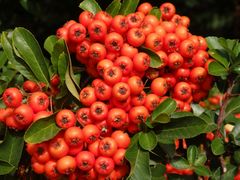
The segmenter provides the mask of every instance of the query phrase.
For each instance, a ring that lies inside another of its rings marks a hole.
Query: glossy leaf
[[[212,57],[226,68],[228,68],[230,63],[229,64],[229,59],[228,55],[224,50],[220,50],[216,49],[217,50],[209,50],[209,53],[211,57]]]
[[[176,109],[176,101],[170,98],[165,99],[161,104],[160,102],[159,106],[153,111],[152,115],[152,119],[154,120],[158,115],[159,117],[159,115],[164,113],[169,115],[175,111]]]
[[[5,139],[3,143],[1,144],[0,145],[0,160],[4,161],[14,166],[15,171],[17,168],[21,157],[24,144],[24,141],[22,136],[21,135],[21,134],[10,131],[6,131]]]
[[[211,122],[208,122],[198,117],[194,116],[186,116],[188,117],[184,117],[173,119],[168,123],[166,124],[162,124],[159,130],[155,133],[157,133],[158,142],[159,141],[166,139],[172,140],[179,139],[196,137],[196,136],[201,134],[204,133],[212,131],[217,128],[215,127],[217,126],[213,126]]]
[[[188,147],[187,152],[187,159],[190,165],[194,164],[198,156],[198,148],[194,145],[192,145]]]
[[[194,172],[200,176],[205,176],[203,177],[210,176],[211,176],[212,173],[211,172],[207,167],[203,166],[195,166],[194,168]]]
[[[53,69],[54,73],[58,73],[58,67],[59,57],[62,53],[66,52],[64,53],[67,53],[64,40],[63,39],[59,39],[54,45],[53,50],[51,56],[51,60],[53,67]]]
[[[67,70],[65,76],[65,83],[67,87],[67,88],[72,95],[78,100],[79,100],[79,94],[77,89],[76,88],[74,81],[71,76],[70,71],[71,71],[70,69],[71,67],[70,62],[69,62]]]
[[[218,37],[210,36],[208,37],[206,37],[207,42],[209,50],[210,49],[224,49],[220,42],[219,43],[219,38]]]
[[[218,167],[212,174],[211,179],[214,180],[220,180],[221,178],[221,167]]]
[[[3,175],[11,173],[14,169],[14,166],[7,162],[0,159],[0,175]]]
[[[8,59],[11,63],[12,68],[16,70],[22,74],[25,77],[30,80],[36,81],[36,78],[31,70],[23,60],[17,57],[15,57],[11,43],[8,39],[5,32],[3,32],[1,38],[2,46],[6,55]]]
[[[227,171],[221,176],[221,180],[227,180],[234,179],[234,177],[237,171],[237,167],[232,165],[228,165],[227,167]]]
[[[142,148],[149,151],[153,150],[156,147],[157,143],[157,139],[155,134],[154,131],[151,131],[147,132],[141,132],[139,136],[139,143]]]
[[[163,63],[160,57],[154,52],[148,48],[144,47],[140,47],[140,49],[139,47],[140,51],[147,53],[150,57],[150,67],[155,68],[159,68]]]
[[[222,155],[225,151],[224,143],[223,139],[219,138],[215,138],[211,143],[211,149],[214,155]]]
[[[193,104],[192,102],[191,106],[193,113],[195,116],[199,116],[206,110],[198,104]]]
[[[162,124],[170,122],[170,118],[168,114],[164,113],[163,113],[161,114],[160,114],[152,120],[152,123],[164,123]]]
[[[44,46],[45,50],[47,50],[49,54],[52,54],[54,48],[54,44],[55,45],[57,41],[57,37],[54,35],[52,35],[48,37],[47,38],[44,42]]]
[[[149,14],[156,16],[158,19],[159,21],[161,17],[161,12],[159,8],[160,7],[153,7]]]
[[[225,108],[225,112],[224,119],[228,117],[228,116],[232,114],[239,113],[240,111],[240,102],[239,104],[240,100],[240,96],[236,97],[231,98],[227,105],[226,110]]]
[[[85,0],[81,2],[79,6],[81,9],[91,12],[94,14],[95,14],[100,11],[101,11],[101,8],[98,3],[94,0]]]
[[[207,157],[205,153],[202,153],[198,154],[197,158],[194,163],[194,166],[201,166],[205,164],[207,160]]]
[[[8,59],[5,53],[3,52],[5,51],[0,51],[0,69],[4,66]]]
[[[224,66],[217,62],[214,61],[210,63],[208,69],[210,75],[219,76],[226,76],[228,75],[228,71]]]
[[[238,123],[240,122],[236,123],[233,129],[230,133],[229,135],[234,144],[240,146],[240,123]]]
[[[129,13],[133,13],[135,12],[137,7],[139,3],[139,0],[134,0],[134,2],[131,0],[123,0],[121,8],[119,12],[119,14],[126,15],[131,14]]]
[[[113,17],[117,15],[118,14],[121,7],[121,1],[119,0],[113,0],[110,5],[106,8],[106,12],[108,13]]]
[[[131,169],[129,175],[127,179],[136,180],[140,180],[138,179],[145,180],[150,180],[151,178],[150,173],[151,175],[149,164],[149,152],[142,149],[139,145],[139,134],[136,134],[132,137],[131,142],[131,143],[126,152],[125,157],[129,162],[131,167]]]
[[[170,163],[171,165],[177,169],[187,169],[191,167],[187,160],[186,159],[182,157],[180,157],[173,159]]]
[[[45,62],[45,58],[37,41],[31,32],[23,28],[20,27],[15,29],[13,32],[13,42],[14,46],[17,50],[21,57],[29,67],[32,71],[39,81],[44,82],[48,87],[49,83],[49,75],[47,66]]]
[[[60,77],[60,78],[62,85],[65,81],[65,75],[67,70],[68,64],[68,57],[65,52],[63,52],[59,55],[58,66],[58,73]]]
[[[61,130],[62,129],[58,127],[55,122],[55,117],[56,113],[52,115],[45,118],[43,118],[33,123],[26,131],[24,136],[24,140],[29,143],[40,143],[48,140],[51,139],[58,134]]]
[[[175,112],[171,114],[171,118],[175,119],[185,117],[190,117],[188,116],[192,117],[193,115],[193,113],[191,112]]]

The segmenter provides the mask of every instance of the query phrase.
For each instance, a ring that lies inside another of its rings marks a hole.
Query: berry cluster
[[[39,119],[46,117],[52,114],[52,112],[48,110],[50,102],[49,97],[47,94],[42,91],[41,90],[44,85],[42,84],[39,85],[32,81],[28,80],[23,83],[23,89],[19,90],[21,89],[15,87],[7,88],[4,92],[2,96],[3,101],[6,107],[7,108],[4,108],[0,109],[0,122],[2,122],[6,124],[6,126],[17,131],[20,130],[24,130],[28,128],[31,124]]]

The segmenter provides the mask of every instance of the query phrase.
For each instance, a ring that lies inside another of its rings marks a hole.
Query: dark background
[[[64,24],[68,20],[73,19],[77,20],[78,16],[81,11],[78,6],[81,0],[0,0],[0,32],[4,30],[11,29],[18,26],[22,26],[30,30],[42,44],[46,37],[52,34],[55,34],[57,28]],[[170,0],[176,7],[178,14],[187,16],[191,18],[190,30],[193,34],[205,36],[213,35],[216,36],[220,36],[228,38],[236,38],[240,39],[240,0]],[[104,10],[111,1],[112,0],[97,0]],[[165,1],[155,0],[148,0],[153,5],[158,6]],[[139,2],[147,2],[142,0]],[[134,0],[132,0],[133,4]]]

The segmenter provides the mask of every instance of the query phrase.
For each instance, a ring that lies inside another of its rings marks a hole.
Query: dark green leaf
[[[203,120],[208,124],[208,127],[206,129],[207,132],[210,132],[216,129],[217,127],[217,126],[214,119],[215,113],[212,111],[206,111],[202,113],[199,117]]]
[[[3,175],[8,174],[14,170],[14,166],[7,162],[0,159],[0,175]]]
[[[171,118],[175,119],[178,118],[186,117],[193,116],[193,113],[191,112],[175,112],[171,114]]]
[[[52,115],[45,118],[43,118],[33,123],[26,131],[24,136],[24,140],[29,143],[40,143],[48,140],[51,139],[58,134],[61,130],[62,129],[58,127],[55,122],[55,117],[56,113]]]
[[[5,55],[4,51],[0,51],[0,69],[4,66],[8,59],[7,58],[6,53]]]
[[[219,38],[218,37],[210,36],[206,38],[209,50],[210,49],[224,49],[220,42],[219,43]]]
[[[181,157],[180,157],[173,159],[170,163],[171,165],[177,169],[187,169],[191,168],[190,164],[188,162],[185,158]]]
[[[194,168],[194,172],[200,176],[211,176],[211,172],[207,167],[203,166],[195,166]]]
[[[221,50],[215,49],[217,50],[209,50],[209,53],[211,57],[212,57],[222,65],[226,68],[228,68],[230,63],[229,61],[229,57],[226,51],[222,50]]]
[[[164,152],[166,153],[168,158],[172,159],[174,156],[176,152],[174,141],[170,142],[167,143],[169,144],[165,144],[161,142],[159,142],[159,145]]]
[[[236,164],[240,165],[240,150],[236,150],[235,152],[234,150],[233,158]]]
[[[162,178],[160,177],[164,176],[164,174],[166,170],[166,169],[165,165],[161,164],[158,164],[152,167],[151,168],[151,180],[159,180],[159,178]]]
[[[194,145],[192,145],[188,147],[187,152],[187,159],[190,165],[194,164],[196,159],[197,159],[198,155],[198,148]]]
[[[225,151],[224,143],[223,139],[219,138],[215,138],[211,143],[211,149],[214,155],[222,155]]]
[[[156,147],[157,143],[157,139],[155,134],[154,131],[151,131],[147,132],[141,132],[139,136],[139,143],[142,148],[149,151],[153,150]]]
[[[160,128],[157,133],[158,142],[159,141],[166,139],[172,140],[179,139],[196,137],[196,136],[213,130],[216,129],[216,126],[213,126],[212,123],[207,122],[204,120],[198,117],[194,116],[188,116],[184,117],[172,119],[171,120],[168,124],[162,124]]]
[[[68,65],[68,57],[65,52],[63,52],[59,55],[58,66],[58,71],[62,85],[65,81],[65,77]]]
[[[110,5],[106,8],[106,12],[108,13],[113,17],[117,15],[118,14],[121,7],[121,3],[120,0],[113,0]]]
[[[160,57],[154,52],[150,49],[145,47],[140,47],[140,51],[147,53],[150,57],[150,67],[155,68],[159,68],[163,63]]]
[[[138,179],[145,180],[149,180],[151,179],[151,175],[149,164],[149,152],[142,149],[141,148],[138,143],[139,138],[139,134],[137,134],[132,137],[130,146],[128,148],[125,155],[126,159],[129,161],[131,168],[131,170],[129,174],[128,179],[135,180],[140,180]]]
[[[65,48],[65,43],[63,39],[59,39],[54,45],[53,50],[51,56],[51,60],[53,67],[53,71],[54,73],[58,73],[58,67],[59,57],[62,53],[66,52],[64,53],[67,53],[66,46]]]
[[[6,71],[2,72],[1,77],[0,75],[0,80],[4,81],[8,83],[10,83],[12,81],[16,74],[16,71],[11,69],[7,69]]]
[[[191,105],[193,113],[195,116],[200,116],[205,110],[203,107],[198,104],[194,104],[192,103]]]
[[[19,58],[14,56],[13,49],[11,44],[9,40],[8,40],[5,32],[3,32],[1,38],[2,45],[5,53],[8,59],[11,63],[12,68],[16,70],[22,74],[25,77],[30,80],[36,81],[36,77],[34,75],[31,70],[23,60]]]
[[[79,6],[81,9],[91,12],[94,14],[95,14],[100,11],[101,11],[101,8],[98,3],[94,0],[85,0],[81,2]]]
[[[65,76],[65,83],[67,87],[67,88],[72,95],[79,101],[79,94],[77,90],[73,79],[72,78],[72,77],[70,73],[71,69],[70,69],[71,67],[70,62],[69,62],[67,70]]]
[[[219,63],[215,61],[214,61],[210,63],[208,69],[210,75],[219,76],[226,76],[228,75],[228,71],[224,66]]]
[[[131,0],[123,0],[121,8],[119,12],[119,14],[126,15],[131,14],[129,13],[133,13],[135,12],[137,7],[139,3],[139,0],[134,0],[134,2]]]
[[[234,179],[235,174],[236,174],[237,169],[238,168],[232,165],[231,165],[227,167],[227,172],[226,172],[221,176],[221,180],[230,180]]]
[[[228,117],[228,116],[232,114],[239,113],[240,111],[240,96],[236,97],[231,98],[227,105],[226,110],[225,108],[225,112],[224,119]]]
[[[205,164],[207,160],[207,157],[205,153],[202,153],[198,154],[198,156],[194,163],[194,166],[201,166]]]
[[[160,7],[153,7],[149,14],[156,16],[158,19],[159,21],[161,17],[161,12],[159,8]]]
[[[14,166],[16,170],[17,166],[18,168],[18,164],[19,162],[21,157],[24,144],[24,142],[23,138],[19,132],[17,135],[17,133],[10,131],[6,131],[6,134],[4,142],[1,144],[0,145],[0,160],[2,160]]]
[[[221,169],[219,166],[212,174],[211,179],[214,180],[220,180],[221,178]]]
[[[49,54],[52,54],[54,48],[54,44],[55,45],[57,41],[57,37],[54,35],[49,36],[46,40],[45,39],[44,46],[45,50],[47,50]]]
[[[45,58],[37,41],[31,32],[23,28],[20,27],[15,29],[13,32],[13,43],[15,47],[19,53],[21,57],[26,63],[30,68],[39,81],[46,83],[47,87],[49,84],[49,75],[47,66],[45,62]]]

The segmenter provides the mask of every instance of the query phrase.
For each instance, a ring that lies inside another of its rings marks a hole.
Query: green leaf
[[[16,74],[16,71],[11,69],[7,69],[6,71],[2,72],[1,77],[0,75],[0,80],[4,81],[8,83],[10,83],[12,81]]]
[[[152,112],[152,118],[153,120],[159,116],[160,114],[164,114],[164,113],[168,115],[169,115],[175,111],[176,109],[176,101],[170,98],[166,98],[163,102],[159,104],[157,108]]]
[[[162,124],[170,122],[170,118],[168,114],[164,113],[161,113],[163,114],[159,114],[157,117],[156,116],[154,120],[152,120],[152,123],[164,123]]]
[[[240,122],[236,123],[233,129],[230,133],[229,136],[235,145],[240,146]]]
[[[206,37],[207,42],[209,50],[210,49],[224,49],[220,42],[219,43],[219,38],[218,37],[210,36],[208,37]]]
[[[21,157],[24,144],[24,142],[23,138],[19,132],[17,135],[17,133],[10,131],[6,131],[6,134],[4,142],[1,144],[0,145],[0,160],[4,161],[14,166],[15,171],[16,169],[17,168]]]
[[[195,166],[194,168],[194,172],[200,176],[211,176],[212,173],[211,172],[207,167],[203,166]]]
[[[123,0],[121,8],[119,14],[126,15],[131,14],[129,13],[133,13],[135,12],[137,7],[139,3],[139,0],[134,0],[134,2],[131,0]]]
[[[71,73],[71,63],[70,60],[68,66],[65,76],[65,83],[67,87],[67,88],[72,95],[79,101],[79,95],[78,90],[77,90],[74,82],[73,77],[72,78],[70,71]]]
[[[214,180],[220,180],[221,178],[221,169],[219,166],[212,174],[211,179]]]
[[[151,180],[159,180],[159,177],[160,179],[163,175],[164,176],[165,171],[166,173],[166,169],[165,165],[161,164],[157,164],[157,165],[151,167]]]
[[[211,149],[214,155],[220,155],[224,154],[225,151],[224,142],[222,138],[216,138],[212,141],[211,145]]]
[[[14,166],[7,162],[0,159],[0,175],[5,175],[10,173],[14,170]]]
[[[56,113],[52,114],[52,115],[45,118],[43,118],[33,123],[26,131],[24,135],[24,140],[29,143],[40,143],[48,140],[51,139],[58,134],[61,130],[62,129],[58,127],[55,122],[55,117]]]
[[[217,76],[226,76],[228,75],[228,71],[224,66],[219,63],[215,61],[214,61],[210,63],[208,69],[210,75]]]
[[[3,52],[5,51],[0,51],[0,69],[4,66],[8,59],[5,53]]]
[[[8,39],[5,32],[3,32],[1,38],[2,46],[6,55],[8,59],[11,63],[12,68],[16,70],[22,74],[25,77],[30,80],[35,81],[36,81],[36,77],[34,75],[31,70],[23,60],[17,57],[15,57],[11,43]]]
[[[135,180],[140,180],[138,179],[145,180],[150,180],[151,178],[151,174],[149,165],[149,161],[150,157],[149,156],[149,152],[142,149],[141,148],[138,143],[139,138],[139,134],[136,134],[132,137],[131,142],[131,143],[126,152],[125,157],[129,162],[131,167],[131,170],[129,174],[128,179]]]
[[[202,113],[199,117],[203,120],[208,124],[208,126],[205,130],[208,132],[210,132],[216,129],[217,127],[217,126],[214,120],[215,118],[215,113],[212,111],[206,111]]]
[[[53,71],[54,73],[58,73],[58,68],[59,56],[63,53],[65,53],[63,52],[67,53],[66,46],[65,48],[65,43],[63,39],[59,39],[55,44],[53,48],[53,50],[51,56],[51,60],[53,67]]]
[[[54,44],[55,45],[57,41],[57,37],[54,35],[52,35],[48,37],[47,38],[44,43],[44,47],[46,51],[48,51],[49,54],[52,54],[54,48]]]
[[[230,64],[229,61],[229,57],[226,51],[222,50],[217,50],[219,49],[213,50],[214,49],[208,51],[208,52],[210,55],[212,57],[222,65],[226,68],[228,68]]]
[[[45,62],[45,58],[37,41],[31,32],[23,28],[20,27],[15,29],[13,32],[13,43],[15,47],[19,53],[21,57],[26,63],[30,68],[39,81],[46,83],[47,86],[49,86],[49,75],[47,66]]]
[[[170,141],[172,142],[164,142],[166,143],[160,142],[158,143],[160,147],[164,152],[164,154],[165,152],[167,156],[170,160],[171,159],[175,156],[176,151],[174,141]]]
[[[101,11],[101,8],[98,3],[94,0],[85,0],[81,2],[79,6],[81,9],[91,12],[94,14],[95,14],[100,11]]]
[[[159,8],[160,7],[153,7],[149,14],[156,16],[158,19],[159,21],[161,17],[161,12]]]
[[[65,77],[68,65],[68,57],[65,52],[62,52],[59,57],[58,64],[58,71],[62,85],[65,81]]]
[[[142,148],[149,151],[153,150],[156,147],[157,143],[157,139],[155,134],[154,131],[151,131],[147,132],[141,132],[139,136],[139,143]]]
[[[188,162],[185,158],[181,157],[180,157],[173,159],[170,163],[171,165],[177,169],[187,169],[191,168],[190,164]]]
[[[120,0],[113,0],[110,5],[106,8],[106,12],[108,13],[113,17],[117,15],[118,14],[121,7],[121,3]]]
[[[187,158],[190,165],[194,164],[196,159],[197,159],[198,155],[198,148],[194,145],[192,145],[188,147],[187,152]]]
[[[193,116],[193,113],[191,112],[175,112],[171,114],[171,118],[175,119],[185,117]]]
[[[207,157],[205,153],[202,153],[198,154],[198,156],[194,163],[194,166],[201,166],[205,164],[207,160]]]
[[[234,97],[230,99],[226,107],[225,112],[224,119],[228,117],[228,116],[232,114],[239,113],[240,111],[240,102],[239,104],[240,100],[240,96],[236,97]]]
[[[160,57],[154,52],[150,49],[145,47],[140,47],[139,50],[146,53],[150,56],[150,67],[154,68],[158,68],[161,67],[161,66],[163,63]]]
[[[206,110],[198,104],[194,104],[192,103],[191,105],[193,113],[195,116],[199,116]]]
[[[229,180],[232,179],[230,180],[234,179],[235,173],[236,175],[237,167],[235,166],[231,165],[227,167],[227,172],[226,172],[221,176],[221,180]]]
[[[215,128],[216,130],[216,126],[213,126],[212,123],[205,121],[205,120],[195,116],[187,116],[185,117],[177,118],[173,119],[172,117],[171,121],[167,124],[162,124],[157,131],[157,135],[158,141],[161,141],[165,139],[173,140],[177,139],[192,138],[197,136],[203,133],[209,132],[214,130]]]

